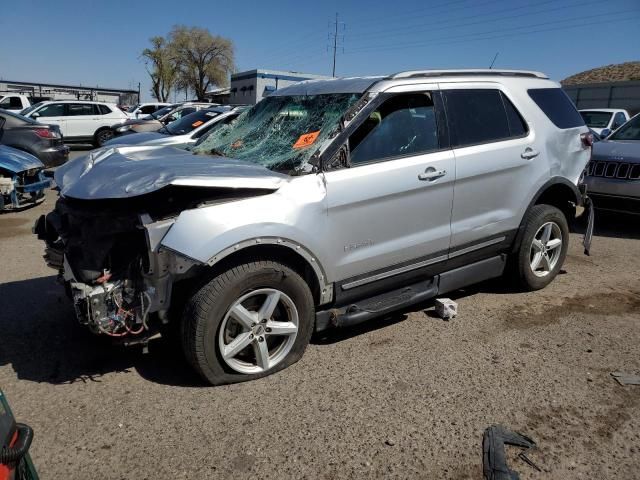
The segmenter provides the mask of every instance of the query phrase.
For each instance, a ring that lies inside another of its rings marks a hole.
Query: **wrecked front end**
[[[114,337],[121,337],[151,332],[157,326],[151,319],[166,323],[171,302],[172,285],[177,281],[188,276],[197,262],[161,247],[159,242],[175,220],[169,215],[155,212],[153,203],[161,199],[146,198],[141,201],[106,200],[88,201],[60,198],[54,211],[38,219],[34,231],[46,244],[44,257],[48,266],[58,271],[59,276],[73,302],[77,319],[94,332]]]
[[[162,240],[183,212],[274,191],[283,178],[264,168],[220,157],[199,156],[171,148],[126,147],[97,149],[86,156],[67,163],[56,171],[55,180],[60,190],[60,196],[53,211],[37,220],[34,231],[45,244],[45,260],[48,266],[55,269],[73,302],[78,320],[96,333],[116,337],[151,335],[160,325],[169,322],[173,295],[177,284],[198,274],[203,266],[201,261],[193,260],[188,252],[179,253],[162,245]]]
[[[20,208],[42,202],[44,198],[44,189],[51,187],[51,180],[44,176],[44,166],[35,156],[4,146],[0,145],[0,211]]]

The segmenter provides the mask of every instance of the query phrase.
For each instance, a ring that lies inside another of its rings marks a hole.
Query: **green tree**
[[[178,71],[177,86],[183,89],[193,91],[198,100],[204,100],[206,91],[212,86],[223,87],[228,85],[230,73],[234,70],[234,46],[231,40],[212,34],[205,28],[178,25],[173,28],[169,35],[169,46],[172,60]]]
[[[177,86],[178,76],[178,72],[176,64],[172,57],[172,52],[168,40],[160,36],[155,36],[150,39],[151,47],[143,50],[142,55],[145,61],[147,71],[149,74],[152,82],[151,91],[153,95],[158,101],[167,102],[172,89]]]

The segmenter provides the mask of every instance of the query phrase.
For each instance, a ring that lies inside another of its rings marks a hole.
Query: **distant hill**
[[[572,85],[598,83],[617,81],[640,80],[640,61],[635,61],[618,64],[614,64],[596,68],[573,75],[561,81],[562,86]]]

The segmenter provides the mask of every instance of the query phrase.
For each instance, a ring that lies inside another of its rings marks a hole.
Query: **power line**
[[[392,36],[398,36],[417,33],[424,30],[433,31],[447,29],[453,27],[461,27],[517,18],[521,17],[548,13],[560,10],[593,4],[601,4],[601,1],[596,0],[589,2],[579,2],[555,8],[524,12],[513,15],[508,15],[496,16],[493,12],[460,17],[452,22],[440,20],[432,23],[404,27],[386,31],[395,32],[399,32],[396,34],[386,34],[385,38]],[[379,36],[380,32],[368,32],[370,33],[356,34],[349,37],[358,39],[365,37]],[[529,5],[525,5],[512,8],[502,9],[501,13],[511,12],[531,7]],[[557,3],[556,0],[546,0],[535,5],[536,7],[551,3]],[[461,20],[476,19],[482,17],[490,17],[489,19],[485,19],[468,22],[458,22]]]
[[[385,44],[377,45],[371,45],[350,50],[349,53],[354,53],[374,50],[378,51],[402,48],[408,48],[446,43],[452,40],[468,37],[475,37],[479,35],[494,34],[496,29],[493,30],[446,37],[434,37],[432,42],[430,39],[421,40],[420,42],[403,43],[392,45]],[[521,30],[524,28],[530,28],[586,19],[594,19],[592,14],[587,16],[577,17],[541,23],[502,29],[502,32],[513,30]],[[630,13],[637,13],[636,9],[612,14],[601,14],[598,18],[614,15],[626,15]],[[494,38],[502,37],[501,34]],[[561,25],[559,28],[563,28]]]

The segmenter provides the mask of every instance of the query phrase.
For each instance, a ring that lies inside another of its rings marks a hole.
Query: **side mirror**
[[[165,121],[165,125],[166,124],[170,123],[176,120],[176,116],[175,118],[172,114],[172,116],[167,117]]]
[[[599,135],[601,139],[603,139],[609,136],[612,132],[612,130],[611,130],[607,128],[603,129]]]
[[[37,112],[35,112],[31,114],[31,118],[36,119],[40,117],[40,114]]]

